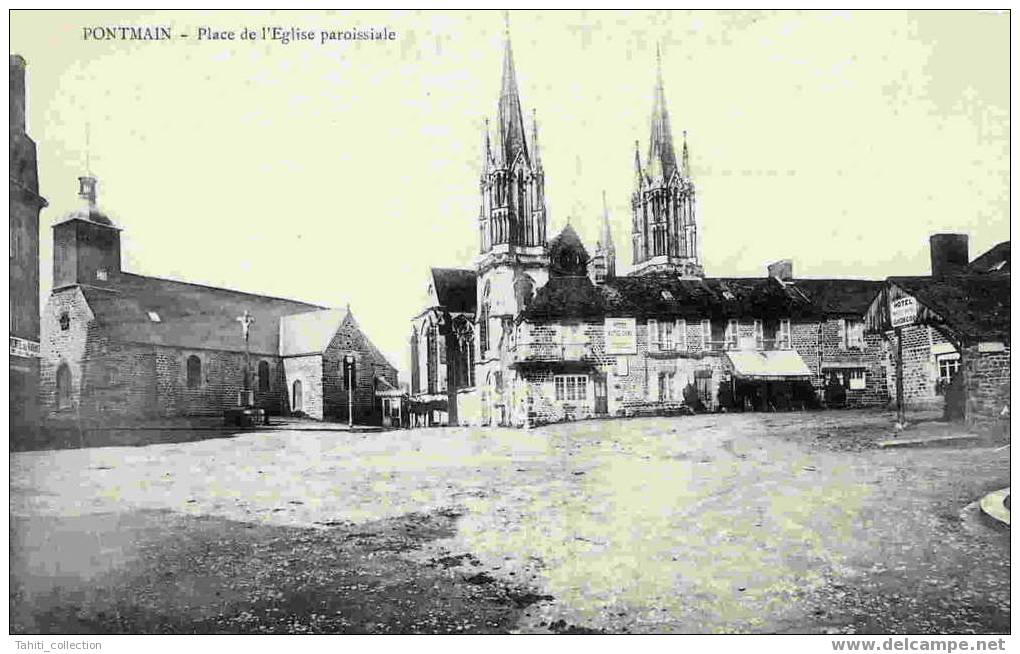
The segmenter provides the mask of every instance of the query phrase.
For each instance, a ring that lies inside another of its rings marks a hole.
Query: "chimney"
[[[26,63],[21,55],[9,55],[10,84],[9,93],[9,110],[10,131],[22,134],[25,133],[26,127],[26,96],[25,77]]]
[[[769,277],[773,277],[781,281],[789,281],[793,279],[793,262],[789,259],[784,259],[775,262],[767,266],[767,273]]]
[[[966,234],[941,233],[943,234],[933,234],[930,239],[931,275],[935,277],[943,277],[949,274],[962,272],[969,264],[968,242],[970,237]]]

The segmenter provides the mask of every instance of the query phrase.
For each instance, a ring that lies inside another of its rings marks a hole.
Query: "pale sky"
[[[11,50],[28,61],[29,133],[38,144],[41,194],[51,203],[41,216],[43,296],[51,286],[51,224],[78,205],[76,177],[84,172],[86,123],[91,126],[90,169],[100,180],[100,204],[123,230],[124,267],[128,271],[338,306],[348,303],[374,343],[406,374],[409,318],[421,309],[429,267],[470,267],[477,253],[478,184],[483,119],[496,113],[504,28],[502,12],[14,12],[10,24]],[[603,189],[608,198],[621,273],[630,267],[629,197],[633,182],[633,141],[646,152],[654,80],[655,44],[661,42],[665,90],[675,137],[688,130],[706,275],[759,276],[769,261],[791,257],[796,277],[868,277],[929,273],[927,237],[938,230],[970,233],[971,258],[1009,237],[1009,14],[954,12],[512,12],[510,26],[525,119],[538,114],[551,238],[569,220],[591,248],[598,234]],[[398,35],[388,42],[197,42],[199,26],[238,30],[273,25],[311,30],[386,26]],[[157,24],[192,37],[169,42],[83,41],[83,26]]]

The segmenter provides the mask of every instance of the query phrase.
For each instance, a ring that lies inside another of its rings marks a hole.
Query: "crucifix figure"
[[[254,323],[255,319],[246,309],[243,315],[235,319],[241,324],[245,347],[245,366],[243,383],[243,387],[246,392],[250,389],[250,385],[249,381],[250,371],[249,336],[250,326]]]

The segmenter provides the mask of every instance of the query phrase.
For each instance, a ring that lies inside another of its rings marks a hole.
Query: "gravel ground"
[[[984,524],[966,525],[961,511],[983,493],[1009,484],[1009,450],[983,446],[882,450],[874,442],[891,436],[888,413],[837,411],[813,413],[720,415],[581,422],[527,431],[454,428],[368,434],[283,432],[181,444],[11,454],[12,632],[249,632],[403,633],[580,632],[1004,633],[1009,631],[1009,535]]]

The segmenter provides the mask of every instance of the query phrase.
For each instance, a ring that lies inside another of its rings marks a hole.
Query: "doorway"
[[[594,387],[595,405],[594,409],[596,415],[608,415],[607,382],[606,375],[602,374],[595,374],[593,381]]]

